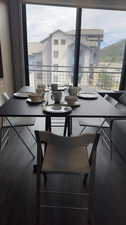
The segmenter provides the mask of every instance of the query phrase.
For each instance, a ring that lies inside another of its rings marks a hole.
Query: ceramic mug
[[[60,104],[60,103],[62,96],[62,92],[60,91],[53,91],[51,98],[54,100],[55,104]]]
[[[70,96],[76,96],[80,90],[80,87],[70,86],[68,90]]]
[[[46,84],[38,84],[36,88],[36,89],[40,90],[39,89],[43,91],[45,91],[46,86],[44,85]]]
[[[56,91],[58,88],[58,84],[54,83],[52,83],[51,86],[52,91]]]

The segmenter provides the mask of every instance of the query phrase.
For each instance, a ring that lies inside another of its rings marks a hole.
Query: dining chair
[[[104,118],[82,118],[84,119],[79,119],[79,124],[82,128],[83,127],[80,133],[81,135],[86,128],[87,127],[95,127],[97,128],[97,132],[103,131],[101,130],[104,128],[110,128],[110,124],[108,120]],[[114,106],[116,106],[118,102],[113,98],[110,96],[106,94],[104,97],[104,99]]]
[[[3,118],[2,116],[1,120],[0,135],[0,147],[1,151],[3,149],[2,146],[3,140],[5,137],[3,136],[4,130],[10,131],[8,130],[13,129],[16,134],[21,141],[25,146],[29,153],[31,154],[32,158],[36,158],[35,157],[31,150],[27,144],[24,140],[24,136],[23,138],[17,128],[21,127],[25,127],[28,131],[35,141],[36,141],[36,140],[30,128],[32,126],[34,126],[35,122],[35,118],[33,117],[5,117]],[[7,102],[9,99],[9,97],[7,93],[4,93],[0,95],[0,106]]]
[[[112,161],[112,129],[113,121],[115,121],[111,118],[112,119],[100,118],[84,118],[79,120],[79,125],[83,127],[80,133],[81,135],[84,132],[87,127],[94,127],[96,128],[96,132],[98,133],[102,133],[102,142],[104,139],[104,142],[106,145],[109,150],[110,148],[110,157]],[[107,94],[104,97],[105,100],[107,101],[115,107],[118,103],[119,102]],[[85,178],[85,183],[86,183],[88,175],[86,175]]]
[[[88,221],[90,224],[93,207],[93,196],[94,188],[93,190],[94,185],[95,165],[96,153],[97,145],[99,138],[99,134],[84,134],[79,136],[71,137],[65,137],[53,134],[51,132],[35,130],[37,144],[37,194],[36,198],[37,208],[37,225],[40,224],[40,208],[45,206],[40,203],[41,195],[40,197],[41,189],[40,187],[41,183],[41,173],[43,174],[44,178],[44,183],[46,186],[47,180],[47,175],[48,173],[69,174],[67,175],[72,174],[79,175],[82,177],[86,174],[90,172],[90,183],[89,188],[90,192],[87,194],[89,194],[88,217]],[[92,150],[90,156],[90,160],[88,160],[88,155],[87,148],[90,143],[94,143],[93,144]],[[57,206],[52,206],[52,204],[51,203],[51,207],[55,207]],[[62,208],[62,206],[59,207]],[[47,206],[50,207],[49,205]]]

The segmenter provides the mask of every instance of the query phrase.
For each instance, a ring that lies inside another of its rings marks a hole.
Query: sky
[[[51,33],[60,28],[63,32],[75,29],[76,15],[76,9],[74,8],[62,7],[51,6],[33,5],[27,5],[27,21],[28,41],[31,42],[38,42],[45,38]],[[103,29],[104,31],[104,39],[101,45],[102,48],[126,38],[126,12],[124,11],[105,10],[87,9],[83,9],[82,12],[82,29]]]

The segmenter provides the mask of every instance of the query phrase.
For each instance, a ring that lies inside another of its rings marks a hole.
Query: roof
[[[81,29],[81,35],[103,35],[104,31],[105,30],[99,29]],[[75,35],[75,30],[72,30],[65,33],[69,34],[67,35]]]
[[[40,53],[42,48],[42,44],[39,42],[28,42],[28,54],[31,55],[36,53]]]
[[[81,29],[81,35],[99,35],[103,36],[104,32],[104,30],[100,29]],[[63,30],[58,29],[53,32],[48,36],[46,36],[48,37],[44,39],[40,42],[42,43],[52,37],[54,34],[59,32],[64,34],[67,35],[75,35],[75,30],[73,30],[66,32],[61,31]]]
[[[49,34],[51,35],[47,36],[48,37],[44,39],[40,42],[42,43],[50,38],[56,33],[60,32],[61,33],[66,34],[68,33],[61,31],[63,30],[58,29],[53,32]]]

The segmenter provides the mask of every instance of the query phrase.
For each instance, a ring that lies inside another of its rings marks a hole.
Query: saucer
[[[30,98],[27,98],[27,100],[25,100],[29,103],[34,104],[38,104],[46,101],[44,100],[46,99],[39,99],[34,101]]]
[[[33,94],[30,92],[17,92],[12,95],[17,98],[21,98],[24,99],[29,97],[29,94]]]

